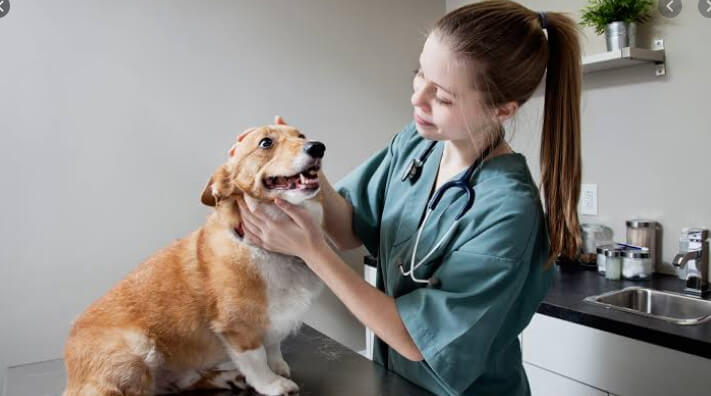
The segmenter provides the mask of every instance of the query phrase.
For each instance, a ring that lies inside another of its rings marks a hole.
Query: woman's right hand
[[[336,192],[325,176],[322,169],[318,171],[322,198],[322,204],[324,211],[324,226],[326,233],[336,249],[341,250],[346,250],[353,249],[362,245],[362,241],[354,234],[352,225],[353,209],[349,202]],[[273,122],[277,125],[288,125],[281,116],[276,115]]]

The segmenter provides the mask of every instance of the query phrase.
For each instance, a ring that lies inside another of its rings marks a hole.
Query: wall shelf
[[[665,53],[663,40],[659,39],[654,41],[654,49],[627,47],[617,50],[592,55],[583,57],[582,63],[583,67],[583,73],[592,73],[605,70],[621,68],[650,63],[656,64],[656,76],[662,76],[666,74],[665,63]]]

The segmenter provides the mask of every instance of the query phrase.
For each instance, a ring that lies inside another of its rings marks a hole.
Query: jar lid
[[[622,253],[623,252],[619,249],[616,249],[612,248],[614,249],[609,249],[604,251],[604,255],[607,257],[620,257]]]
[[[646,249],[642,250],[637,250],[627,249],[629,250],[624,250],[624,257],[631,258],[648,258],[650,257],[649,250]]]
[[[599,245],[596,249],[597,253],[600,254],[604,254],[606,251],[611,250],[621,250],[614,244],[602,244],[604,245]]]
[[[655,220],[639,219],[634,219],[626,221],[626,225],[627,227],[640,228],[652,227],[656,225],[657,222]]]

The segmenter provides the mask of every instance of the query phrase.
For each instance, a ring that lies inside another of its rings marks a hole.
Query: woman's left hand
[[[257,207],[255,211],[251,211],[241,195],[237,200],[240,209],[245,235],[256,245],[267,250],[299,257],[305,261],[309,255],[328,246],[321,226],[311,216],[305,208],[290,204],[289,202],[277,199],[274,204],[287,215],[279,220],[274,220]]]

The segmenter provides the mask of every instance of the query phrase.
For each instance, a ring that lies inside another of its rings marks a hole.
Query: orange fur
[[[144,262],[86,310],[73,324],[64,352],[68,382],[64,396],[109,395],[144,395],[153,393],[158,374],[167,370],[178,373],[193,370],[205,370],[205,375],[191,387],[210,386],[210,369],[228,358],[221,336],[237,351],[250,351],[260,346],[269,324],[266,283],[250,256],[250,247],[237,241],[226,230],[241,223],[235,196],[245,194],[260,200],[270,200],[270,194],[259,181],[266,174],[273,175],[289,171],[294,158],[302,149],[304,141],[296,129],[281,125],[253,129],[230,149],[230,159],[214,173],[202,197],[202,202],[216,207],[203,226],[186,237],[170,244]],[[260,152],[253,147],[259,139],[268,135],[278,137],[279,146],[272,152]],[[314,198],[320,200],[320,193]]]

